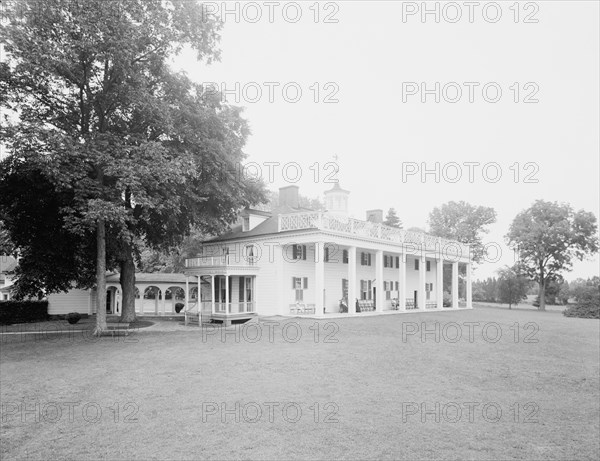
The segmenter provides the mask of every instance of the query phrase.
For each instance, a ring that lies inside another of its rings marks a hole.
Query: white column
[[[471,262],[470,262],[466,264],[466,306],[469,310],[473,308],[472,303],[472,266]]]
[[[436,262],[436,291],[437,309],[443,309],[443,258],[439,257]]]
[[[185,289],[185,310],[184,314],[185,318],[184,323],[187,327],[188,318],[187,320],[187,312],[189,308],[189,292],[190,294],[189,287],[189,278],[186,274]]]
[[[165,313],[166,295],[166,290],[168,289],[165,289],[162,293],[162,314],[164,317]],[[172,293],[172,298],[174,294]]]
[[[404,311],[406,310],[406,265],[407,261],[404,253],[400,255],[399,270],[398,275],[399,289],[398,294],[399,306],[399,310]]]
[[[145,288],[142,286],[138,286],[138,291],[140,296],[139,303],[137,299],[134,300],[134,306],[136,313],[144,314],[143,313],[144,296]]]
[[[230,304],[229,293],[229,276],[225,274],[225,313],[228,314],[230,313],[229,302]]]
[[[317,315],[322,315],[324,307],[324,279],[325,275],[324,252],[324,242],[315,242],[315,313]]]
[[[426,298],[426,258],[421,255],[419,265],[419,285],[418,304],[420,310],[425,310],[427,301]]]
[[[211,314],[215,315],[215,275],[211,275]]]
[[[251,287],[251,298],[252,308],[251,312],[256,312],[256,303],[255,298],[256,300],[256,294],[255,290],[256,282],[255,283],[256,276],[252,276],[250,279]]]
[[[199,326],[201,323],[200,319],[201,311],[201,302],[200,304],[201,296],[201,277],[199,274],[198,278],[198,282],[197,285],[198,289],[197,298],[197,303],[199,319]]]
[[[383,265],[383,251],[379,249],[376,253],[375,263],[376,265],[375,285],[376,291],[376,310],[382,313],[385,303],[385,296],[383,287],[384,285],[383,281],[384,276]]]
[[[356,255],[357,251],[356,247],[350,247],[348,251],[348,313],[356,313],[357,285],[357,281],[356,274],[357,270],[356,261]]]
[[[459,305],[458,302],[458,262],[453,262],[452,265],[452,307],[453,309],[457,309]]]

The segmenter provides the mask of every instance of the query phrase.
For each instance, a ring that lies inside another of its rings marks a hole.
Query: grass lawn
[[[75,324],[69,324],[67,320],[62,319],[58,320],[53,320],[5,325],[0,325],[0,333],[13,333],[32,332],[40,334],[44,334],[49,337],[58,332],[76,332],[84,330],[94,331],[96,321],[95,317],[82,318],[82,319]],[[133,329],[145,328],[154,325],[152,321],[139,318],[129,326]],[[116,317],[113,318],[118,321]]]
[[[313,319],[261,319],[262,338],[252,342],[258,329],[231,327],[223,339],[218,331],[190,327],[184,331],[158,331],[146,328],[128,339],[105,337],[93,342],[79,337],[33,341],[13,336],[0,344],[1,459],[424,459],[497,460],[501,459],[562,460],[599,459],[599,355],[600,321],[567,318],[557,313],[480,307],[470,311],[361,317],[317,322],[319,336],[316,342]],[[436,321],[440,334],[421,335],[416,329],[435,331]],[[279,322],[268,328],[266,321]],[[235,331],[242,337],[236,343]]]

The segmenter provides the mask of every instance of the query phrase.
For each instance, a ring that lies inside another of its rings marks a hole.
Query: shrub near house
[[[31,322],[47,320],[48,318],[48,301],[3,301],[0,305],[0,325],[6,325],[10,324]]]

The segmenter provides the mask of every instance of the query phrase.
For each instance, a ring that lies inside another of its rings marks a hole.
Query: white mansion
[[[335,183],[325,194],[325,212],[304,209],[299,206],[298,186],[291,185],[280,189],[279,206],[271,212],[245,209],[237,223],[225,234],[205,242],[200,256],[186,261],[187,293],[195,283],[201,295],[199,304],[193,298],[186,303],[186,318],[196,316],[200,307],[203,316],[210,316],[212,320],[227,323],[244,320],[255,315],[324,315],[343,312],[351,314],[375,310],[421,311],[443,309],[444,263],[452,266],[450,309],[459,309],[459,265],[466,265],[464,308],[471,308],[471,264],[469,247],[456,241],[450,241],[420,232],[407,231],[383,225],[383,210],[369,210],[365,221],[348,217],[348,192]]]

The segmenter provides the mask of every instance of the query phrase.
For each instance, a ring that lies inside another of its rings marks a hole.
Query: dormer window
[[[250,217],[248,216],[244,216],[246,217],[243,217],[242,227],[242,231],[244,232],[248,232],[250,229]]]

